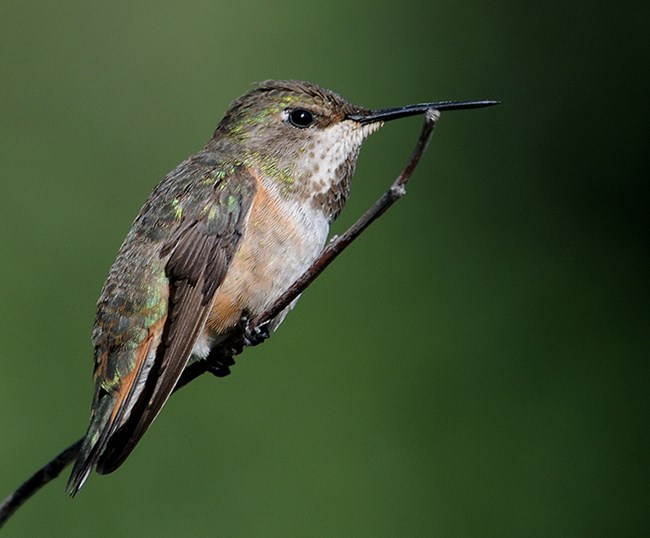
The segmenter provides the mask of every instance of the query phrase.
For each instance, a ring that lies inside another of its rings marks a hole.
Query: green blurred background
[[[648,205],[648,5],[628,3],[430,1],[232,2],[39,2],[4,0],[0,6],[0,178],[2,191],[0,289],[0,497],[85,431],[92,392],[90,331],[97,297],[121,241],[150,190],[175,165],[205,143],[231,100],[265,78],[298,78],[317,82],[360,104],[379,108],[429,100],[495,98],[504,101],[499,108],[445,114],[404,198],[318,280],[271,341],[242,355],[228,379],[202,378],[174,396],[126,464],[111,476],[93,476],[75,501],[67,498],[62,477],[37,494],[5,527],[3,536],[634,536],[648,533],[647,415],[644,403],[648,384],[647,231],[642,224]],[[421,118],[389,124],[365,144],[349,204],[334,231],[342,231],[387,187],[406,161],[420,130]]]

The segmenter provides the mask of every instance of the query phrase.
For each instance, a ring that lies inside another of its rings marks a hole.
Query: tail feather
[[[95,412],[83,441],[78,455],[66,487],[69,494],[74,497],[83,486],[93,468],[101,456],[105,442],[105,438],[110,430],[108,424],[110,420],[114,402],[112,397],[104,396],[103,400],[100,400],[98,407]]]

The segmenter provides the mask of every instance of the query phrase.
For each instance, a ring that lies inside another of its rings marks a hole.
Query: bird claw
[[[239,322],[239,326],[241,333],[244,346],[255,346],[260,344],[269,338],[270,334],[269,325],[268,321],[252,328],[249,324],[250,318],[248,313],[244,312]]]
[[[269,321],[258,326],[250,328],[246,324],[246,328],[244,330],[244,341],[245,345],[250,346],[255,346],[260,344],[267,340],[270,336]]]
[[[230,367],[235,365],[235,359],[231,356],[223,356],[218,359],[211,362],[207,370],[211,373],[217,377],[225,377],[231,373]]]

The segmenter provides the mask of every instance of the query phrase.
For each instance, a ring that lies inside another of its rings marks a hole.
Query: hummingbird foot
[[[235,365],[234,355],[233,350],[226,350],[217,346],[210,353],[205,359],[209,364],[207,371],[218,377],[225,377],[231,373],[230,367]]]
[[[244,333],[244,341],[245,345],[250,346],[256,346],[266,341],[270,337],[269,322],[268,322],[258,326],[251,329],[247,328]]]
[[[270,320],[255,327],[250,327],[249,324],[250,319],[249,314],[245,312],[239,322],[239,327],[243,335],[243,342],[245,346],[256,346],[266,341],[270,336]]]
[[[230,368],[236,364],[234,357],[242,352],[245,346],[255,346],[261,344],[270,337],[269,322],[263,324],[252,329],[248,327],[249,316],[244,314],[239,323],[239,333],[241,336],[231,340],[229,345],[218,345],[213,348],[205,359],[209,365],[207,371],[218,377],[225,377],[231,373]]]

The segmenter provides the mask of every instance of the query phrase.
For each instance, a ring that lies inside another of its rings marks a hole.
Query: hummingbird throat
[[[291,180],[296,183],[297,191],[302,191],[306,197],[305,202],[315,208],[322,210],[330,221],[337,217],[346,201],[350,190],[350,181],[353,174],[360,148],[364,140],[384,124],[380,122],[364,125],[348,120],[333,123],[326,128],[315,131],[300,145],[291,176]]]

